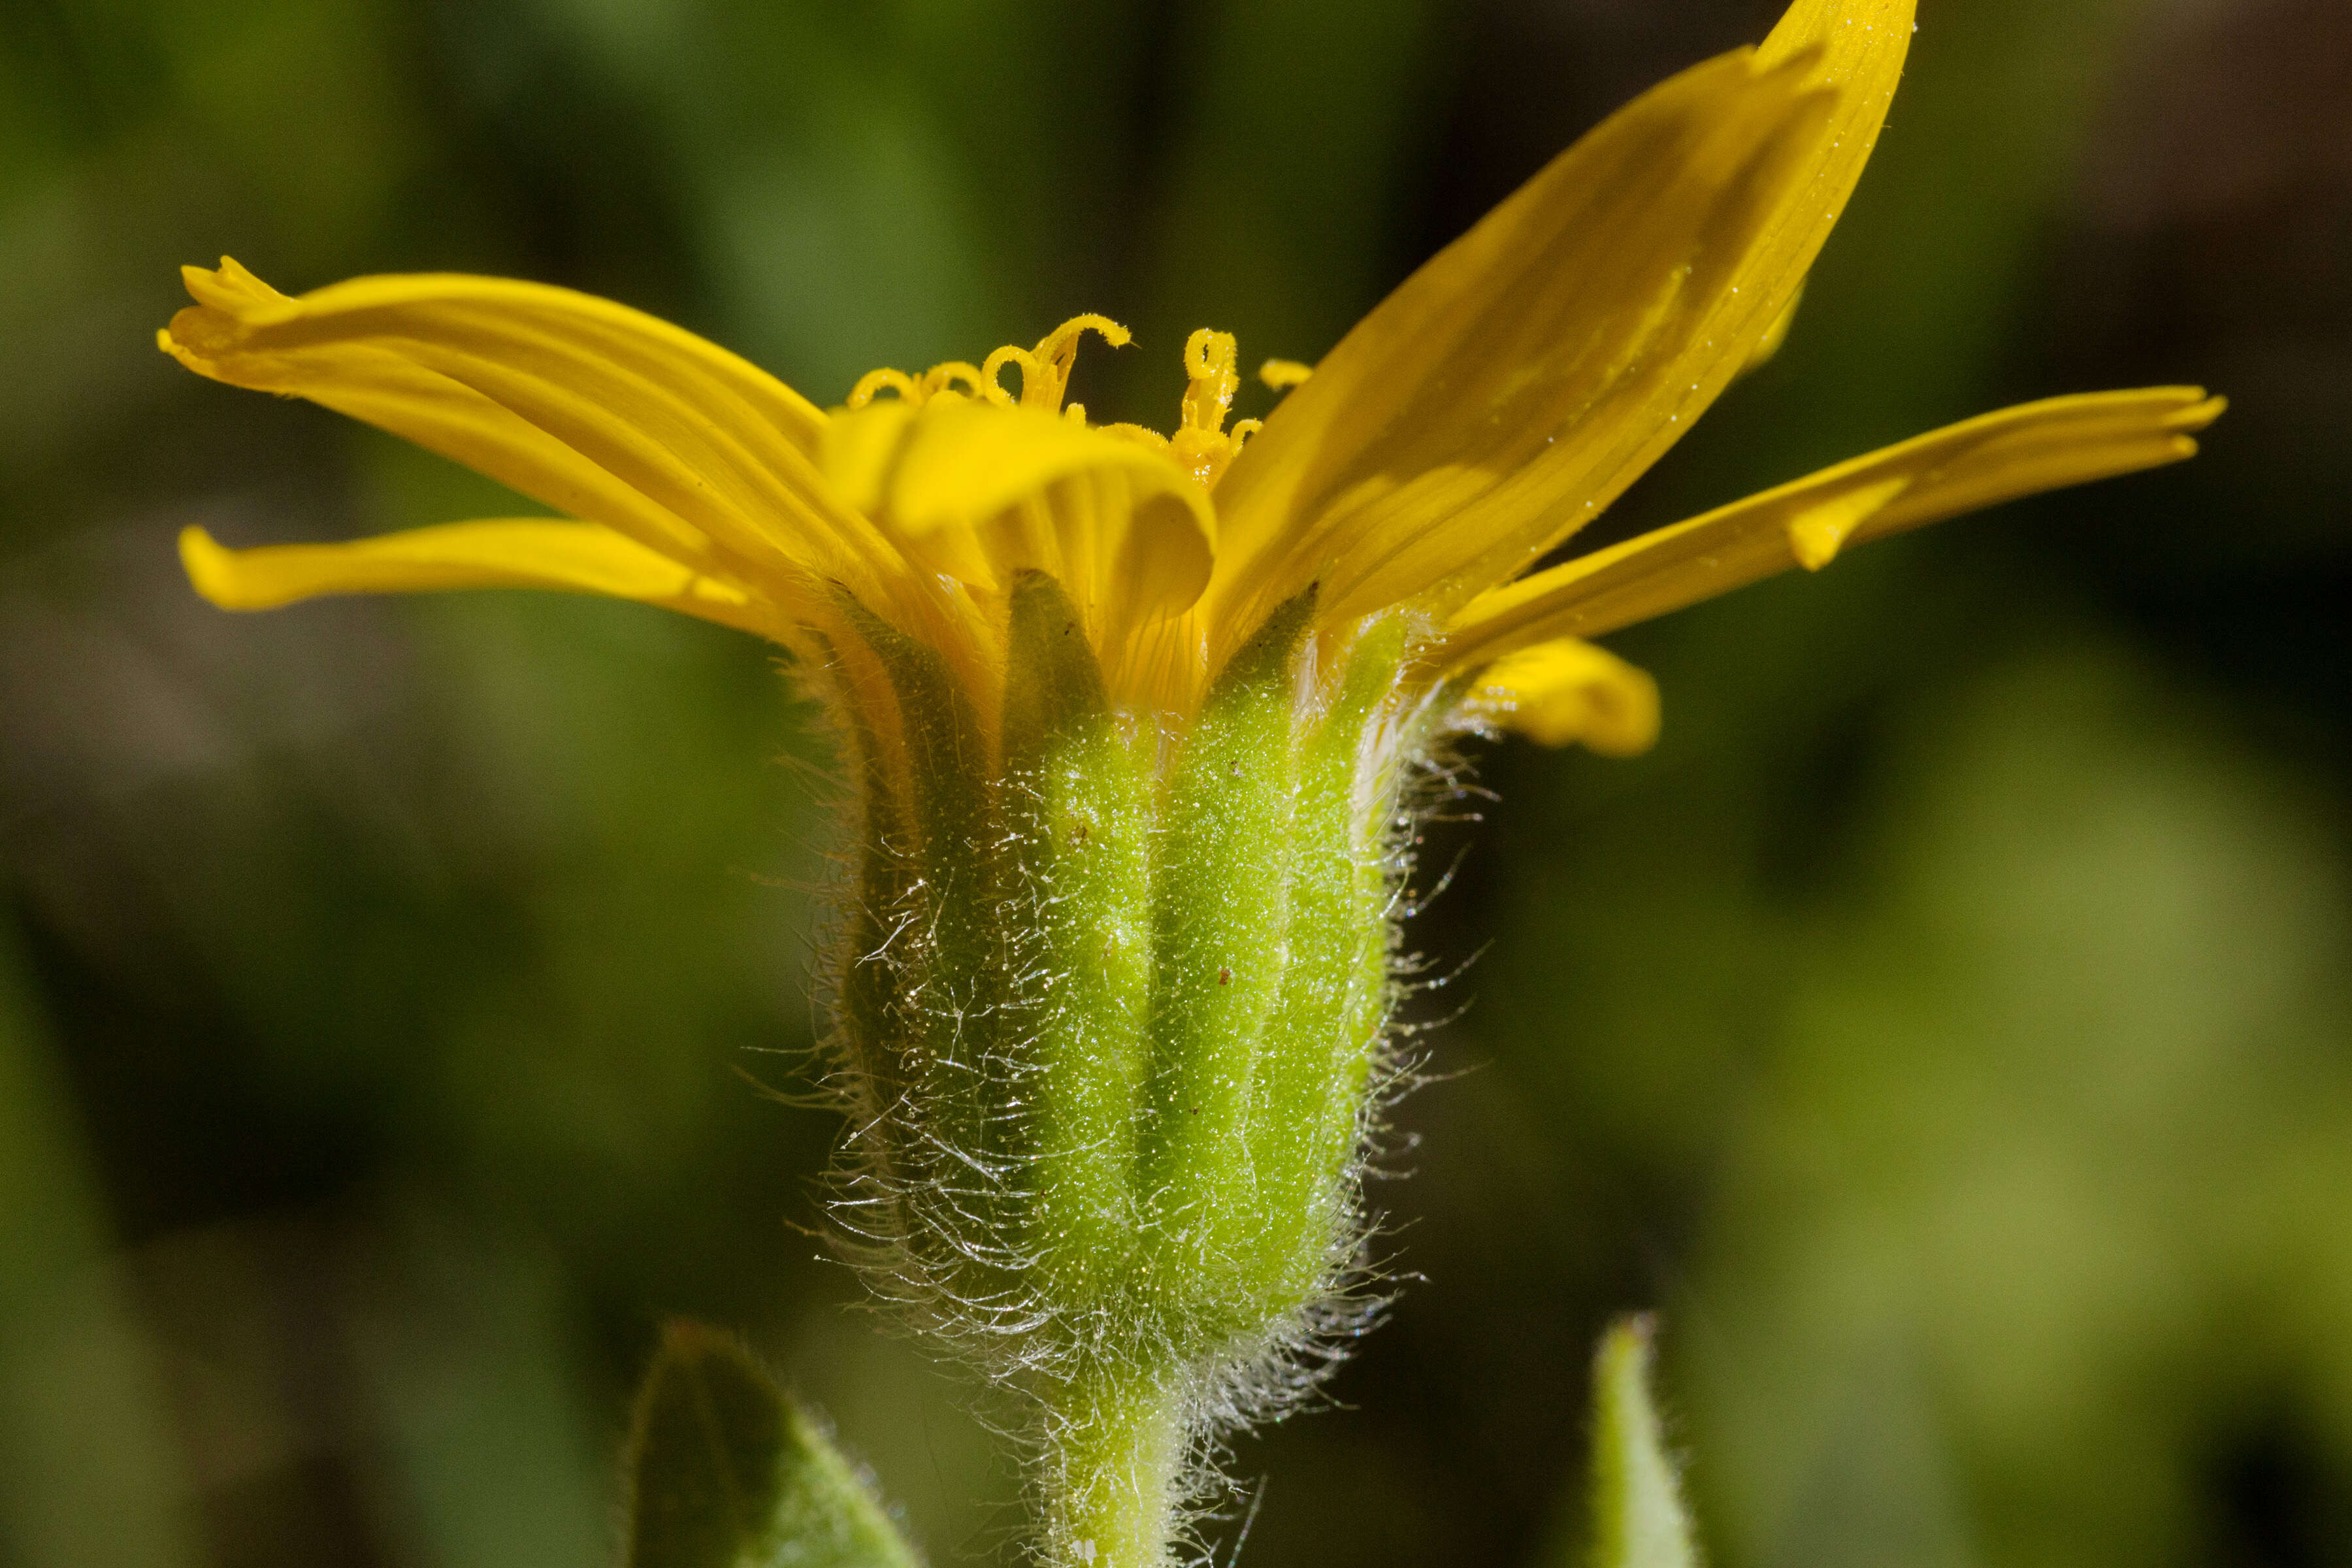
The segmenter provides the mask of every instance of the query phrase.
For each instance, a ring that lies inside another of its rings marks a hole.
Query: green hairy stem
[[[1040,1551],[1049,1562],[1154,1568],[1181,1528],[1203,1445],[1310,1384],[1318,1341],[1342,1315],[1361,1246],[1357,1178],[1391,1011],[1400,787],[1407,717],[1393,710],[1402,631],[1376,624],[1337,653],[1309,637],[1311,595],[1282,607],[1230,662],[1181,730],[1113,709],[1076,612],[1052,579],[1032,573],[1013,584],[999,742],[992,749],[970,701],[935,653],[866,616],[855,622],[887,673],[898,710],[899,752],[865,733],[866,826],[835,994],[851,1125],[836,1213],[878,1289],[1025,1405],[1038,1453]]]

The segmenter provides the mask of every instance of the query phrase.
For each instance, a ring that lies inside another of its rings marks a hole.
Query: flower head
[[[1116,704],[1181,718],[1275,606],[1313,587],[1318,644],[1343,645],[1383,614],[1408,619],[1417,679],[1471,695],[1460,712],[1558,742],[1598,733],[1565,723],[1600,682],[1637,706],[1639,681],[1588,654],[1497,662],[1522,648],[1610,631],[1795,563],[1817,569],[1844,545],[2027,492],[2179,459],[2221,405],[2186,387],[2053,399],[1949,428],[1529,578],[1520,574],[1599,514],[1785,327],[1805,274],[1874,143],[1912,30],[1909,0],[1801,0],[1764,45],[1697,66],[1639,99],[1555,161],[1360,321],[1265,421],[1224,427],[1239,377],[1230,335],[1194,333],[1177,430],[1094,425],[1063,396],[1083,336],[1126,343],[1124,329],[1081,315],[1036,343],[914,374],[877,370],[829,414],[727,351],[624,307],[550,287],[451,275],[365,278],[289,299],[234,263],[186,274],[196,300],[162,336],[164,348],[201,374],[319,401],[448,454],[581,521],[504,520],[446,525],[348,545],[226,551],[192,531],[184,552],[197,586],[225,606],[251,609],[326,593],[530,585],[636,598],[759,632],[805,654],[855,645],[839,635],[842,595],[942,654],[992,733],[1003,666],[1006,594],[1023,572],[1045,572],[1070,595]],[[874,672],[842,669],[852,693]]]
[[[1127,1567],[1159,1552],[1186,1447],[1296,1385],[1298,1351],[1333,1319],[1357,1252],[1355,1175],[1382,1079],[1406,774],[1445,731],[1496,728],[1622,754],[1648,745],[1658,720],[1649,679],[1588,639],[1868,540],[2019,495],[2186,458],[2221,402],[2179,387],[2061,397],[1971,419],[1619,544],[1541,568],[1785,333],[1803,280],[1878,135],[1912,33],[1912,0],[1797,0],[1766,42],[1685,70],[1617,112],[1414,274],[1312,367],[1270,361],[1262,374],[1286,395],[1265,421],[1230,422],[1240,354],[1230,334],[1193,333],[1175,429],[1096,424],[1065,395],[1081,342],[1129,334],[1095,315],[973,363],[873,372],[831,411],[707,341],[614,303],[532,284],[446,275],[364,278],[289,298],[226,259],[162,336],[163,349],[205,376],[317,401],[469,464],[565,516],[459,522],[346,544],[225,549],[194,529],[181,542],[195,586],[224,607],[259,608],[323,594],[522,585],[632,598],[759,633],[793,650],[851,744],[865,808],[835,981],[852,1133],[839,1209],[887,1292],[1046,1412],[1050,1542]]]

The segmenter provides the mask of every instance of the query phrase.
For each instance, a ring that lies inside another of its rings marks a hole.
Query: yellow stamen
[[[1087,313],[1068,319],[1030,350],[1009,344],[992,353],[980,366],[955,360],[933,366],[919,378],[893,369],[877,369],[859,379],[845,403],[852,411],[866,407],[878,392],[887,387],[902,399],[919,405],[939,392],[961,389],[996,405],[1041,407],[1050,412],[1061,410],[1079,341],[1087,331],[1097,333],[1113,347],[1124,347],[1132,338],[1128,329],[1102,315]],[[1002,384],[1003,370],[1009,364],[1020,368],[1022,380],[1018,398]]]
[[[984,396],[992,389],[999,395],[991,401],[1010,402],[1009,397],[983,376],[980,369],[968,362],[951,361],[931,367],[920,380],[925,394],[934,395],[940,392],[953,390],[954,384],[960,382],[973,395]]]
[[[1233,334],[1204,328],[1192,332],[1184,350],[1185,365],[1191,383],[1182,403],[1184,426],[1213,435],[1220,433],[1240,382],[1236,372],[1237,341]]]
[[[1055,407],[1058,399],[1058,384],[1048,367],[1041,364],[1033,352],[1006,344],[990,354],[980,368],[984,390],[991,401],[1001,405],[1012,405],[1014,400],[1002,384],[1002,371],[1006,364],[1017,365],[1022,373],[1022,391],[1018,402],[1024,405]]]
[[[1085,331],[1094,331],[1113,348],[1124,347],[1132,341],[1129,330],[1100,314],[1087,313],[1071,318],[1037,343],[1032,356],[1042,371],[1040,387],[1033,400],[1031,387],[1024,377],[1023,400],[1052,408],[1059,408],[1072,371],[1078,344]]]
[[[1124,437],[1163,451],[1170,449],[1171,443],[1169,437],[1147,426],[1127,422],[1115,422],[1097,427],[1104,433]]]
[[[1236,338],[1232,334],[1203,328],[1192,333],[1185,347],[1185,364],[1191,382],[1181,402],[1182,424],[1169,441],[1172,457],[1204,488],[1213,488],[1238,448],[1235,440],[1223,430],[1239,384]]]
[[[918,404],[924,400],[921,389],[914,379],[895,369],[878,368],[862,376],[848,396],[847,406],[854,410],[866,407],[877,393],[886,388],[892,390],[899,399]]]
[[[1009,344],[993,351],[979,366],[955,360],[933,366],[919,378],[893,369],[877,369],[860,379],[847,399],[848,410],[864,409],[884,389],[918,406],[942,392],[974,396],[1002,407],[1024,406],[1061,412],[1075,424],[1087,425],[1083,405],[1063,405],[1079,341],[1090,331],[1116,348],[1131,342],[1129,330],[1097,313],[1070,318],[1030,350]],[[1189,384],[1181,401],[1181,423],[1172,437],[1135,424],[1114,423],[1100,429],[1169,452],[1198,484],[1212,489],[1245,441],[1262,426],[1260,419],[1240,419],[1229,432],[1224,426],[1239,385],[1237,341],[1233,334],[1202,328],[1190,336],[1183,353]],[[1297,362],[1270,360],[1260,370],[1261,378],[1276,389],[1298,384],[1311,371]],[[1018,397],[1001,379],[1007,366],[1018,367],[1022,378]]]
[[[1264,362],[1258,372],[1259,378],[1265,386],[1277,392],[1290,389],[1305,383],[1313,374],[1312,367],[1297,361],[1272,358]]]

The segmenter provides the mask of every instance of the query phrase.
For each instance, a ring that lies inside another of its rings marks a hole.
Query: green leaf
[[[857,1470],[834,1447],[817,1424],[782,1392],[745,1349],[730,1338],[690,1322],[670,1324],[637,1400],[631,1438],[628,1568],[916,1568],[919,1561]]]
[[[1681,1498],[1675,1466],[1664,1450],[1650,1384],[1654,1319],[1641,1315],[1618,1321],[1602,1339],[1596,1357],[1591,1478],[1592,1542],[1589,1568],[1696,1568],[1698,1557]]]

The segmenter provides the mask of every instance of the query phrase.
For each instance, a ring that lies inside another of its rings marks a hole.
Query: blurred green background
[[[1634,90],[1769,26],[1770,0],[8,0],[0,33],[0,1565],[44,1568],[601,1564],[613,1557],[624,1401],[665,1313],[739,1327],[838,1425],[941,1564],[1002,1554],[1014,1491],[949,1379],[877,1328],[809,1231],[831,1122],[787,1101],[806,1084],[814,914],[834,783],[770,651],[740,636],[620,605],[499,594],[219,616],[184,587],[171,541],[190,521],[235,542],[339,537],[501,510],[485,484],[322,411],[199,383],[152,350],[184,264],[231,253],[292,290],[368,271],[463,268],[578,285],[680,319],[835,402],[866,367],[977,356],[1088,309],[1130,321],[1141,346],[1085,360],[1078,393],[1099,416],[1170,423],[1188,328],[1237,329],[1245,354],[1313,358],[1409,268]],[[1589,1346],[1612,1311],[1663,1309],[1671,1398],[1714,1560],[1727,1568],[2305,1568],[2352,1563],[2352,8],[2340,0],[1925,0],[1910,71],[1877,159],[1821,265],[1791,343],[1605,521],[1612,538],[2000,402],[2110,385],[2203,381],[2235,399],[2196,464],[1955,522],[1619,638],[1665,686],[1666,739],[1640,763],[1484,749],[1476,821],[1432,827],[1428,869],[1461,868],[1410,935],[1450,985],[1416,1000],[1433,1082],[1402,1102],[1377,1199],[1399,1301],[1317,1412],[1236,1448],[1254,1564],[1567,1563]]]

